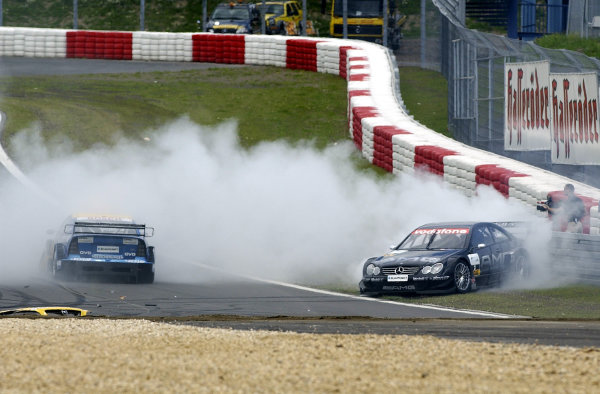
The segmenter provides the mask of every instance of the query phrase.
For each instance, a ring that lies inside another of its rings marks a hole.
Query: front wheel
[[[465,263],[461,261],[456,263],[454,270],[454,282],[455,288],[457,293],[463,294],[469,292],[471,289],[471,279],[472,279],[470,267]]]

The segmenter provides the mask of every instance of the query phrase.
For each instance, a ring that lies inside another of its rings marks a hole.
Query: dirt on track
[[[139,320],[126,320],[55,318],[47,319],[3,318],[0,322],[2,337],[0,349],[0,392],[274,392],[385,392],[393,390],[405,392],[437,392],[543,393],[558,392],[581,393],[600,392],[600,349],[455,341],[425,336],[314,334],[261,331],[242,331],[184,326]]]

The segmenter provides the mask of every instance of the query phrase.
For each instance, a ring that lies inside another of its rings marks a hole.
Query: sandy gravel
[[[0,350],[0,392],[7,392],[274,392],[406,392],[572,393],[600,392],[600,347],[586,349],[512,344],[506,345],[456,341],[422,336],[344,335],[283,333],[262,331],[240,331],[172,325],[141,320],[28,319],[0,318],[1,343]]]

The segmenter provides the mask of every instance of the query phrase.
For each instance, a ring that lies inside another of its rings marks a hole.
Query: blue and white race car
[[[147,244],[146,238],[153,235],[154,229],[143,224],[136,224],[130,217],[97,215],[72,215],[64,222],[55,239],[47,242],[44,258],[48,270],[54,278],[63,279],[84,279],[95,277],[121,278],[134,283],[153,283],[155,275],[154,247]]]

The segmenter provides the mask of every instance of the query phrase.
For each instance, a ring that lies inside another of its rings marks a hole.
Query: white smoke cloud
[[[368,257],[385,252],[388,246],[397,243],[414,227],[428,222],[456,220],[536,220],[536,216],[520,205],[514,205],[490,189],[482,188],[477,197],[469,198],[446,186],[435,177],[405,175],[380,179],[355,169],[350,156],[357,154],[351,142],[338,143],[318,152],[309,143],[292,146],[283,142],[267,142],[247,150],[239,147],[235,121],[230,121],[215,127],[200,126],[183,117],[156,130],[147,131],[145,140],[120,140],[114,147],[99,147],[80,153],[73,153],[68,143],[44,145],[36,126],[24,131],[10,141],[15,158],[33,182],[53,196],[55,203],[45,201],[13,181],[6,179],[0,185],[0,247],[4,256],[0,264],[3,278],[26,277],[37,272],[47,229],[56,229],[68,214],[81,212],[125,214],[156,228],[155,237],[150,239],[156,248],[157,281],[201,282],[203,278],[190,276],[189,264],[204,264],[235,272],[273,279],[317,284],[338,281],[354,285],[359,281],[361,262]]]

